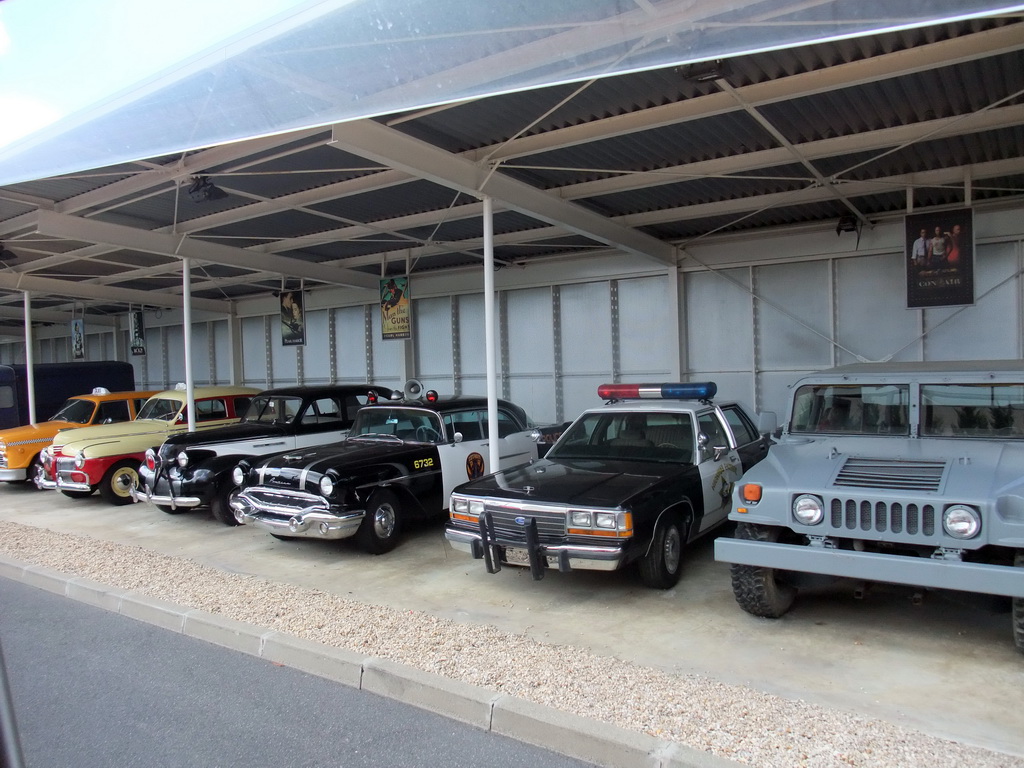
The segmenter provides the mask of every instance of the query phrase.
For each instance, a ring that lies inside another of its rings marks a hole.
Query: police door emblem
[[[466,462],[467,478],[474,479],[481,477],[485,472],[485,461],[480,453],[475,452],[468,455]]]

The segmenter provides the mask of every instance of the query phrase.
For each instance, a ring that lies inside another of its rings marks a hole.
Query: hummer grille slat
[[[566,515],[564,511],[522,510],[486,505],[486,511],[490,512],[494,523],[496,534],[504,538],[513,539],[521,539],[525,542],[525,526],[516,523],[515,518],[520,517],[528,519],[532,517],[537,519],[538,533],[541,539],[563,537],[566,533]]]
[[[861,487],[892,490],[938,491],[941,483],[945,468],[945,463],[940,461],[875,459],[854,457],[846,460],[834,482],[835,486],[848,487]]]
[[[935,536],[936,510],[930,503],[925,505],[876,502],[852,499],[832,498],[830,504],[830,523],[832,528],[840,532],[859,531],[874,531],[880,533],[887,533],[931,536]]]

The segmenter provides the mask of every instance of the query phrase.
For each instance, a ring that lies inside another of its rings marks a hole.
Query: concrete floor
[[[1013,648],[1008,600],[964,593],[927,593],[919,605],[912,600],[912,590],[876,584],[864,599],[855,599],[853,585],[843,584],[801,596],[793,610],[780,620],[761,620],[745,614],[733,601],[727,565],[714,562],[710,538],[688,549],[685,573],[678,587],[664,592],[643,588],[635,572],[549,574],[538,583],[524,570],[507,568],[497,575],[486,574],[482,563],[449,549],[439,524],[414,530],[394,552],[376,557],[361,553],[348,542],[280,541],[252,527],[226,528],[202,510],[171,516],[145,504],[111,507],[97,497],[77,500],[23,486],[0,486],[0,520],[135,545],[229,571],[327,591],[398,609],[419,610],[466,623],[488,624],[548,643],[584,647],[594,652],[682,674],[694,674],[889,721],[942,737],[1024,756],[1024,657]]]

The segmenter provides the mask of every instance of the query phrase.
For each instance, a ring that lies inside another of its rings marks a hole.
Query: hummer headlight
[[[979,513],[975,509],[962,505],[953,505],[946,509],[943,516],[943,527],[947,534],[958,539],[970,539],[976,537],[981,529],[981,521]]]
[[[85,456],[83,451],[79,451],[74,458],[74,467],[77,469],[83,469],[85,462]]]
[[[570,522],[573,527],[586,528],[592,527],[592,516],[589,511],[579,510],[572,510],[570,513]]]
[[[329,496],[333,493],[335,486],[334,481],[329,475],[323,475],[320,479],[319,484],[319,488],[322,495]]]
[[[232,470],[231,475],[231,479],[233,483],[237,486],[241,486],[244,481],[245,477],[245,473],[244,469],[240,466],[235,466]]]
[[[176,459],[177,463],[180,468],[184,468],[188,465],[189,459],[188,455],[186,451],[182,451],[177,454]]]
[[[792,509],[795,520],[804,525],[818,525],[823,519],[823,508],[822,501],[819,497],[805,494],[795,497]]]

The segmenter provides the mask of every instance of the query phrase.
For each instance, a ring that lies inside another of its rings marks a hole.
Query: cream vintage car
[[[36,478],[39,488],[56,489],[71,497],[87,496],[98,490],[104,499],[114,505],[131,503],[130,489],[138,484],[138,469],[148,449],[161,444],[167,436],[188,430],[185,386],[160,392],[148,399],[135,420],[127,423],[98,425],[69,431],[61,430],[43,453],[44,471]],[[207,386],[194,388],[196,429],[203,430],[234,423],[241,418],[253,396],[261,390],[255,388],[228,386]]]

